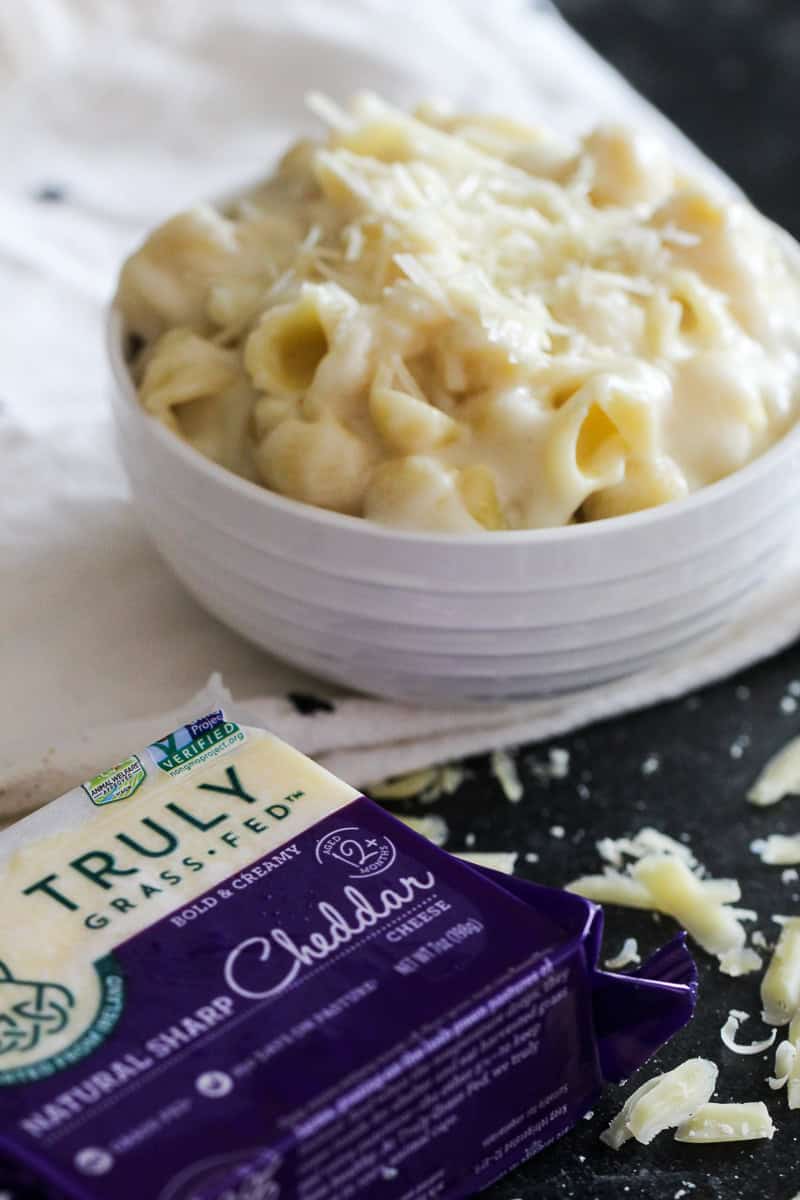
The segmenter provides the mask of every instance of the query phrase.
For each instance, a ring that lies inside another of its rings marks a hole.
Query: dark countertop
[[[618,837],[651,825],[678,838],[685,834],[698,859],[717,877],[738,877],[742,886],[742,905],[758,911],[757,925],[771,944],[779,931],[769,915],[800,912],[800,881],[782,883],[781,868],[763,865],[749,849],[750,841],[769,832],[800,832],[800,801],[789,798],[768,809],[748,804],[745,793],[767,759],[800,731],[800,710],[784,712],[781,706],[791,683],[800,680],[800,644],[790,650],[723,683],[672,703],[597,725],[554,742],[522,748],[515,757],[526,794],[518,804],[509,803],[484,757],[468,761],[470,776],[449,800],[406,811],[436,811],[446,817],[451,835],[448,848],[461,849],[475,836],[475,850],[518,849],[518,874],[558,886],[601,865],[594,843],[603,835]],[[715,960],[694,947],[701,978],[696,1018],[625,1087],[609,1087],[591,1119],[483,1194],[490,1200],[681,1200],[755,1200],[791,1200],[800,1189],[800,1113],[787,1110],[785,1091],[772,1093],[765,1082],[775,1062],[772,1053],[743,1058],[724,1049],[718,1032],[731,1007],[759,1014],[759,972],[735,980],[719,973]],[[779,1129],[774,1140],[725,1146],[685,1146],[674,1142],[667,1131],[646,1148],[631,1141],[616,1154],[598,1141],[598,1136],[633,1088],[655,1071],[669,1069],[694,1054],[711,1058],[721,1066],[717,1100],[765,1100]],[[605,954],[616,954],[626,936],[636,936],[642,958],[669,939],[677,927],[671,919],[637,911],[607,907]],[[563,779],[542,778],[553,745],[570,751],[569,774]],[[762,1039],[765,1029],[757,1019],[741,1027],[741,1041]],[[563,827],[564,837],[553,837],[551,827]],[[526,852],[539,855],[538,863],[525,861]]]
[[[448,803],[436,806],[450,822],[453,849],[470,833],[476,834],[476,849],[520,849],[519,873],[556,885],[600,867],[594,843],[602,835],[620,836],[650,824],[677,837],[688,833],[692,849],[714,876],[736,876],[742,884],[743,904],[759,911],[758,927],[772,943],[778,931],[769,914],[800,912],[800,882],[781,882],[781,868],[764,866],[748,849],[752,839],[770,832],[800,832],[800,803],[787,798],[774,808],[757,809],[745,801],[745,791],[769,756],[800,731],[800,713],[780,710],[789,682],[800,679],[800,646],[698,695],[555,740],[571,753],[569,776],[544,783],[534,767],[547,760],[548,745],[524,747],[517,756],[526,794],[517,806],[507,802],[484,759],[471,764],[475,774]],[[723,1048],[718,1031],[731,1007],[759,1014],[759,973],[736,979],[721,975],[707,955],[697,950],[701,993],[695,1020],[625,1088],[609,1088],[592,1119],[485,1193],[492,1200],[673,1200],[755,1200],[791,1200],[800,1190],[800,1112],[788,1111],[785,1092],[772,1093],[765,1082],[773,1067],[773,1054],[739,1057]],[[762,210],[800,237],[800,4],[795,0],[558,0],[562,12],[588,40],[731,175]],[[765,1100],[779,1129],[772,1141],[723,1146],[683,1146],[665,1132],[649,1148],[630,1142],[616,1154],[598,1142],[598,1135],[638,1082],[697,1053],[714,1059],[721,1067],[717,1100]],[[607,953],[616,953],[626,935],[637,936],[643,957],[673,933],[674,922],[634,910],[607,909]],[[742,1028],[742,1041],[762,1038],[764,1027],[756,1019]],[[641,764],[656,755],[660,768],[646,775]],[[564,826],[563,840],[548,834],[552,825]],[[526,850],[540,855],[538,864],[524,861]]]

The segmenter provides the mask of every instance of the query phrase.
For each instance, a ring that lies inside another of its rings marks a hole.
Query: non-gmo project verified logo
[[[183,773],[201,761],[215,756],[222,751],[231,748],[233,744],[244,741],[245,735],[238,725],[225,719],[223,711],[217,710],[168,734],[148,747],[148,752],[156,766],[167,774]]]
[[[189,723],[184,727],[191,739],[196,739],[205,734],[210,732],[224,722],[224,715],[222,710],[217,710],[197,720]]]

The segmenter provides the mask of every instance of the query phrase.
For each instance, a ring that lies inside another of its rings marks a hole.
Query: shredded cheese
[[[719,966],[721,973],[735,978],[760,970],[763,964],[762,958],[756,951],[749,947],[736,947],[719,956]]]
[[[789,1075],[787,1090],[787,1102],[789,1110],[795,1110],[800,1109],[800,1060],[796,1058]]]
[[[783,925],[769,965],[760,985],[764,1019],[768,1024],[781,1025],[788,1023],[800,1007],[800,918],[793,917],[787,920]]]
[[[428,788],[420,798],[426,802],[437,799],[442,795],[448,796],[454,794],[468,777],[470,773],[458,764],[447,764],[439,768],[436,781],[432,788]]]
[[[672,854],[682,859],[690,866],[696,866],[696,859],[687,845],[651,827],[643,827],[633,838],[625,837],[614,839],[607,837],[599,840],[596,845],[601,857],[614,866],[621,866],[625,857],[640,858],[655,851],[660,851]]]
[[[569,773],[570,761],[570,752],[564,748],[560,747],[554,747],[549,750],[548,755],[550,774],[552,779],[562,779],[567,777]]]
[[[680,1125],[675,1134],[675,1140],[681,1142],[710,1143],[745,1141],[774,1137],[775,1128],[764,1102],[742,1103],[708,1103],[703,1105],[687,1120]]]
[[[776,1047],[774,1076],[768,1077],[767,1083],[772,1090],[778,1090],[786,1085],[790,1077],[797,1055],[797,1049],[791,1040],[784,1040]]]
[[[518,857],[516,852],[491,851],[487,852],[475,851],[466,851],[462,852],[454,852],[456,857],[473,865],[488,868],[506,874],[513,874]]]
[[[800,1010],[793,1015],[789,1026],[788,1039],[800,1049]]]
[[[756,951],[746,946],[746,933],[742,921],[757,919],[754,910],[731,908],[742,896],[736,879],[708,879],[689,846],[647,826],[632,838],[602,839],[596,844],[600,854],[609,864],[601,875],[584,876],[567,885],[567,889],[599,902],[652,910],[669,915],[679,921],[702,947],[717,957],[722,973],[738,976],[760,969],[762,961]],[[625,856],[633,860],[621,869]]]
[[[794,1051],[793,1055],[787,1050],[782,1053],[780,1067],[788,1066],[787,1083],[787,1101],[789,1109],[794,1110],[800,1108],[800,1010],[793,1015],[789,1028],[787,1042],[781,1045],[790,1045]],[[776,1052],[776,1076],[779,1075],[778,1056]]]
[[[707,896],[722,904],[736,904],[741,898],[741,889],[737,880],[722,878],[718,879],[706,879],[702,881],[704,891]],[[740,914],[750,910],[738,910]]]
[[[449,829],[445,819],[437,815],[431,814],[420,817],[405,816],[397,814],[398,818],[412,830],[431,841],[438,846],[444,846],[449,838]]]
[[[501,750],[492,752],[490,761],[492,773],[499,784],[507,800],[511,803],[518,803],[522,798],[524,791],[515,761],[507,752]]]
[[[629,937],[625,940],[619,953],[605,961],[605,967],[611,970],[620,970],[626,966],[640,963],[641,959],[638,950],[637,938]]]
[[[777,1030],[773,1028],[768,1037],[759,1042],[754,1042],[747,1044],[739,1043],[734,1039],[741,1023],[749,1018],[749,1014],[738,1010],[730,1010],[727,1018],[720,1031],[721,1040],[727,1049],[739,1055],[752,1055],[762,1053],[771,1048],[776,1039]]]
[[[788,742],[781,751],[770,759],[750,790],[747,795],[748,801],[759,806],[767,806],[776,803],[787,795],[800,793],[800,736]]]
[[[793,1045],[797,1053],[796,1053],[789,1069],[787,1084],[787,1102],[789,1110],[795,1110],[800,1108],[800,1048],[797,1041],[793,1041]]]
[[[435,769],[426,769],[399,776],[373,784],[367,790],[370,797],[376,800],[392,800],[416,797],[435,781],[436,775]]]
[[[632,875],[648,888],[658,910],[667,913],[683,924],[701,946],[711,954],[721,955],[744,944],[746,934],[740,923],[727,907],[708,897],[701,882],[682,860],[667,854],[645,856],[634,865]]]
[[[640,1085],[625,1102],[621,1110],[607,1128],[600,1135],[600,1140],[616,1151],[628,1140],[633,1136],[628,1126],[629,1117],[635,1105],[649,1092],[655,1088],[662,1076],[657,1076]]]
[[[616,1150],[631,1135],[642,1144],[648,1144],[663,1130],[677,1126],[688,1119],[711,1098],[716,1087],[718,1068],[713,1062],[702,1058],[693,1058],[687,1060],[674,1069],[656,1077],[635,1092],[616,1119],[600,1138]]]
[[[574,892],[600,904],[617,904],[624,907],[650,909],[654,907],[651,894],[644,885],[631,877],[614,871],[610,871],[601,875],[583,876],[567,885],[566,890]]]
[[[467,771],[458,764],[446,764],[442,766],[420,770],[375,783],[366,789],[369,796],[378,801],[415,798],[424,803],[431,803],[445,795],[450,795],[457,791],[468,775]]]
[[[608,836],[598,840],[595,844],[600,857],[605,861],[615,867],[619,867],[623,865],[623,853],[619,842],[626,841],[629,839],[613,839]]]
[[[790,835],[773,834],[761,839],[755,839],[751,844],[751,850],[760,858],[763,863],[770,865],[790,865],[800,863],[800,835]]]

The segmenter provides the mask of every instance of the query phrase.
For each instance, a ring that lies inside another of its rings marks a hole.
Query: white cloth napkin
[[[366,87],[404,104],[435,94],[468,108],[515,112],[571,131],[608,118],[654,127],[685,157],[712,167],[546,7],[514,0],[220,0],[34,0],[0,6],[0,129],[4,163],[0,202],[0,269],[5,306],[0,341],[0,815],[16,815],[90,775],[224,695],[219,679],[190,701],[212,671],[219,671],[245,714],[273,728],[357,784],[480,750],[551,736],[592,720],[682,693],[781,647],[800,632],[800,566],[797,557],[734,628],[656,670],[581,694],[479,711],[420,710],[346,695],[304,716],[285,692],[331,694],[254,649],[201,611],[157,558],[133,509],[111,437],[101,319],[120,261],[151,225],[200,196],[213,195],[263,175],[284,143],[315,125],[302,104],[309,88],[341,98]]]

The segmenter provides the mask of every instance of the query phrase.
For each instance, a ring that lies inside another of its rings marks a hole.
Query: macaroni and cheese
[[[459,533],[543,527],[616,516],[677,499],[738,469],[776,441],[797,418],[800,287],[788,241],[752,208],[684,175],[657,143],[617,127],[597,129],[575,145],[507,119],[454,115],[429,105],[410,116],[369,95],[356,98],[346,112],[318,97],[313,104],[331,128],[325,142],[300,141],[286,153],[275,175],[223,211],[205,205],[171,218],[124,264],[117,300],[129,333],[130,364],[144,408],[212,460],[287,497],[399,528]]]

